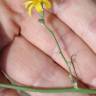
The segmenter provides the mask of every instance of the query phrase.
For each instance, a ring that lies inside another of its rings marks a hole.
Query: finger
[[[10,1],[8,0],[4,0],[4,1],[10,9],[17,13],[17,14],[21,15],[25,13],[24,8],[24,4],[25,0],[13,0],[15,1],[11,0]],[[13,16],[13,18],[14,18],[14,17]]]
[[[46,82],[44,83],[47,85],[42,85],[43,81],[43,80],[46,81],[46,79],[48,79],[47,81],[51,82],[50,81],[50,79],[53,78],[53,80],[56,80],[56,77],[52,77],[54,76],[57,75],[55,76],[60,76],[60,78],[61,78],[61,75],[63,78],[67,77],[66,74],[65,70],[63,74],[63,68],[58,67],[57,66],[51,59],[36,48],[28,43],[25,39],[21,38],[16,38],[11,46],[8,47],[10,48],[7,48],[3,54],[1,59],[1,63],[3,63],[3,67],[1,68],[4,68],[9,75],[10,76],[16,80],[17,82],[21,82],[22,84],[31,85],[29,84],[34,84],[34,86],[38,85],[38,83],[39,83],[41,82],[42,87],[48,85]],[[61,85],[60,82],[57,82],[57,85],[56,85],[52,82],[54,84],[51,84],[57,86],[61,86],[65,85],[65,84],[62,85],[63,79],[58,79],[61,81]],[[70,84],[69,79],[68,81],[65,81],[69,83],[69,84],[66,85],[69,85],[70,85]],[[4,61],[8,61],[9,62],[4,62]],[[15,74],[19,73],[18,74],[18,75]],[[64,74],[65,74],[64,76],[62,75]],[[40,80],[39,77],[40,77],[41,77]],[[28,78],[30,79],[25,79]],[[39,82],[38,81],[38,80],[39,78]],[[38,87],[41,85],[39,84],[39,86]],[[30,71],[29,69],[30,67]],[[55,69],[57,70],[54,70]],[[20,75],[21,74],[23,75]]]
[[[95,35],[96,27],[96,4],[93,2],[96,0],[83,0],[85,1],[77,0],[62,0],[60,1],[58,0],[57,4],[55,1],[54,4],[54,9],[57,16],[64,22],[73,29],[75,33],[83,39],[94,52],[96,52],[96,33]]]
[[[52,18],[51,23],[50,23],[52,27],[53,27],[55,32],[57,32],[58,36],[60,36],[62,42],[64,42],[63,45],[64,43],[66,47],[64,48],[67,48],[62,50],[67,51],[67,54],[68,52],[70,58],[71,58],[73,63],[75,67],[76,72],[79,78],[80,79],[84,82],[94,87],[96,85],[95,81],[96,81],[95,77],[96,79],[96,73],[95,69],[96,65],[96,56],[84,42],[76,35],[72,32],[73,31],[69,29],[68,26],[67,26],[59,20],[55,18],[54,19],[51,17]],[[58,61],[58,63],[63,65],[63,62]],[[54,58],[54,60],[58,60],[59,57],[56,58],[58,59]],[[90,72],[91,70],[91,74]],[[59,26],[61,27],[58,27]]]
[[[8,6],[6,6],[6,4],[4,2],[0,1],[0,49],[1,49],[12,41],[15,35],[17,35],[19,32],[19,27],[16,23],[12,16],[13,13],[9,10]]]
[[[10,90],[2,88],[0,88],[0,96],[21,96],[14,90]],[[8,80],[0,71],[0,83],[5,83],[5,84],[10,82]]]
[[[49,18],[47,23],[50,28],[53,29],[57,37],[58,41],[61,46],[63,52],[65,56],[66,57],[71,58],[71,56],[75,57],[75,63],[74,61],[76,71],[78,75],[79,78],[83,81],[91,86],[96,86],[92,83],[95,81],[96,71],[95,72],[96,63],[96,56],[94,54],[82,40],[80,40],[80,38],[72,32],[72,30],[67,27],[69,26],[67,26],[63,23],[57,18],[56,17],[51,15],[51,16],[47,17]],[[67,67],[60,55],[56,44],[53,38],[49,32],[38,22],[36,15],[32,17],[26,17],[21,24],[22,29],[21,34],[28,40],[43,51],[53,58],[58,64],[62,66],[62,67],[67,69]],[[35,31],[30,31],[30,30],[34,30]],[[88,59],[83,59],[86,58]],[[90,71],[89,69],[90,67]],[[91,74],[90,72],[91,70]],[[89,75],[86,75],[87,74]]]
[[[0,96],[20,96],[15,90],[5,89],[1,91],[0,92]]]
[[[35,47],[33,46],[24,39],[19,37],[20,38],[15,38],[14,42],[8,48],[3,51],[5,51],[2,55],[1,63],[4,63],[2,64],[6,66],[2,68],[5,68],[6,73],[15,81],[20,84],[31,86],[38,87],[60,87],[71,86],[70,80],[68,78],[68,74],[59,66],[51,59],[46,55],[39,50]],[[71,94],[70,96],[75,96],[72,93],[66,93],[66,96],[69,96]],[[77,95],[80,96],[89,96],[87,95],[82,95],[78,93]],[[59,96],[63,96],[65,93],[62,95],[61,93]],[[54,94],[51,96],[55,96]],[[29,93],[32,94],[34,93]],[[58,96],[57,94],[55,95]],[[57,79],[58,78],[60,79]]]

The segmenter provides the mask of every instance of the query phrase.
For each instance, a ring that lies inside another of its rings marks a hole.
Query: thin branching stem
[[[44,26],[48,31],[49,32],[50,32],[54,39],[57,45],[59,52],[61,55],[64,61],[67,65],[69,73],[69,77],[72,83],[74,88],[77,88],[78,87],[77,82],[74,78],[71,71],[71,67],[69,66],[71,66],[69,62],[66,60],[65,56],[64,56],[58,41],[56,37],[54,32],[46,25],[44,16],[44,12],[43,11],[41,15],[40,13],[40,17],[41,17],[39,20]],[[43,7],[42,6],[42,8],[43,8]]]

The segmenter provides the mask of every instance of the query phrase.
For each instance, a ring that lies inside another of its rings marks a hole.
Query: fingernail
[[[96,78],[94,78],[91,83],[92,88],[93,87],[96,87]]]

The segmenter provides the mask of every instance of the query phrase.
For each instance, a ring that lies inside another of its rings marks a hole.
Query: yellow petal
[[[35,7],[37,12],[40,13],[44,10],[43,9],[41,3],[38,3]]]
[[[33,1],[31,0],[30,0],[28,2],[27,0],[24,4],[26,9]]]
[[[45,4],[46,9],[50,9],[52,6],[51,2],[50,2],[47,0],[44,2]]]
[[[29,16],[33,15],[32,14],[32,11],[34,7],[33,3],[32,6],[31,4],[28,8],[27,7]]]

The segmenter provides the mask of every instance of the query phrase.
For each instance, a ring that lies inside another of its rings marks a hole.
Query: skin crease
[[[5,31],[6,36],[10,39],[10,42],[14,37],[14,39],[10,46],[9,46],[4,49],[2,54],[0,63],[2,64],[2,68],[6,71],[9,76],[17,82],[25,85],[44,86],[44,87],[69,86],[70,84],[67,73],[63,68],[67,69],[65,64],[63,64],[63,60],[62,59],[58,53],[54,39],[53,40],[51,36],[46,30],[46,29],[37,22],[38,16],[39,15],[35,14],[31,17],[28,17],[28,16],[21,4],[24,1],[17,0],[8,2],[9,1],[5,0],[6,1],[8,5],[7,7],[4,3],[2,3],[1,10],[0,11],[5,10],[3,14],[2,12],[2,18],[5,18],[6,15],[6,20],[0,18],[0,22],[1,22]],[[52,17],[47,13],[47,18],[48,18],[47,22],[51,29],[52,28],[56,33],[57,39],[58,39],[62,48],[64,54],[68,59],[73,55],[75,55],[75,59],[74,61],[76,69],[76,73],[77,72],[80,79],[81,80],[91,86],[91,81],[96,77],[96,73],[95,69],[96,65],[95,66],[96,59],[95,61],[96,57],[95,55],[82,40],[86,40],[85,39],[81,39],[76,35],[74,33],[64,22],[61,22],[61,20],[54,16]],[[34,96],[52,96],[74,96],[75,94],[72,93],[60,94],[44,94],[36,93],[38,94],[32,93],[28,93]],[[19,37],[15,37],[19,32],[18,28],[21,27],[21,36]],[[7,9],[10,4],[11,8],[14,12],[13,12],[8,9]],[[81,96],[88,96],[90,95],[85,95],[77,94],[76,95]],[[6,45],[10,44],[5,39],[4,42],[6,42]],[[39,49],[35,48],[33,45],[37,46]],[[6,24],[11,26],[8,26],[4,27]],[[50,20],[51,17],[53,18],[53,20]],[[80,3],[81,6],[84,3]],[[79,33],[81,31],[75,31]],[[55,60],[58,63],[54,63]],[[85,2],[84,4],[88,1],[83,1]],[[40,48],[43,52],[39,50]],[[69,21],[72,22],[76,22],[74,21]],[[13,21],[14,22],[16,23],[14,25]],[[63,67],[61,69],[60,65],[61,66]],[[53,76],[52,72],[53,73],[55,74]],[[15,8],[13,7],[18,6]],[[47,55],[43,54],[46,53]],[[49,55],[50,57],[46,56]],[[16,4],[13,6],[14,5],[11,4]],[[13,18],[12,19],[12,20],[9,19]],[[43,64],[43,66],[40,65]],[[45,75],[47,74],[48,76]],[[59,78],[58,80],[56,79]]]

